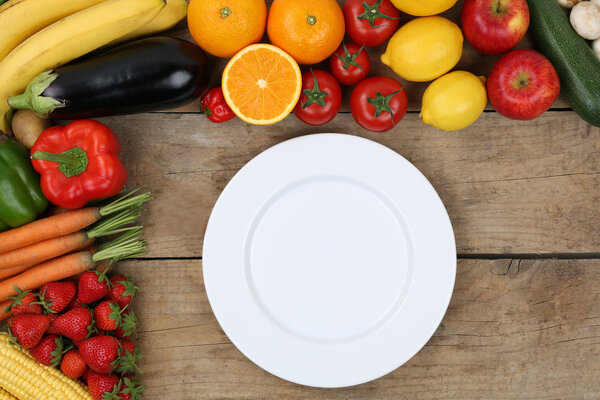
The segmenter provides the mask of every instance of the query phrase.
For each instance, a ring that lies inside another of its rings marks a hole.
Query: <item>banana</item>
[[[43,29],[26,40],[13,50],[0,64],[0,78],[3,82],[0,86],[0,131],[10,133],[10,119],[12,111],[7,102],[8,97],[21,93],[26,88],[29,81],[38,74],[69,62],[137,29],[151,21],[165,5],[165,0],[108,0],[71,15]]]
[[[115,41],[112,43],[117,43],[122,42],[139,37],[165,31],[171,28],[186,17],[188,4],[187,0],[167,0],[167,4],[154,19],[147,24]]]
[[[0,7],[0,25],[2,28],[0,39],[0,61],[5,58],[8,54],[22,42],[35,33],[49,25],[69,15],[104,1],[105,0],[79,0],[75,1],[55,0],[11,0]]]

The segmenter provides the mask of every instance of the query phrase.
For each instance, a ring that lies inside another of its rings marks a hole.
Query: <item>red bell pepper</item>
[[[67,209],[73,209],[80,208],[93,200],[114,196],[120,192],[126,183],[128,175],[124,166],[118,157],[120,150],[120,143],[114,132],[104,125],[92,120],[77,120],[65,126],[57,126],[46,129],[37,140],[31,150],[32,165],[41,175],[41,185],[42,191],[48,200],[54,204]]]
[[[215,123],[220,123],[228,121],[235,117],[234,113],[226,102],[221,87],[217,87],[209,90],[205,93],[201,99],[201,112],[207,115],[210,120]]]

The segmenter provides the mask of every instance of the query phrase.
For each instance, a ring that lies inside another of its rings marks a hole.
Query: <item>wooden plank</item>
[[[284,140],[305,134],[321,132],[344,132],[363,136],[385,144],[413,162],[435,186],[448,210],[455,230],[458,253],[515,253],[600,252],[600,227],[597,222],[600,200],[600,146],[597,140],[600,129],[589,126],[571,111],[546,113],[534,121],[514,122],[495,113],[486,113],[471,127],[456,133],[443,132],[422,124],[416,114],[408,114],[398,126],[388,133],[376,134],[360,129],[349,114],[342,114],[323,127],[308,127],[291,116],[278,124],[265,127],[250,126],[236,119],[220,125],[211,124],[205,116],[196,114],[147,114],[100,119],[118,133],[123,143],[123,157],[130,173],[129,186],[146,185],[156,197],[145,220],[152,257],[197,257],[202,255],[202,239],[209,214],[218,196],[229,180],[245,163],[264,150]]]
[[[410,82],[398,77],[390,68],[381,63],[380,57],[387,47],[387,42],[377,47],[367,48],[370,58],[372,67],[370,76],[389,76],[400,80],[405,87],[409,100],[409,110],[420,110],[422,95],[429,83],[422,83]],[[472,72],[478,75],[488,76],[493,66],[500,56],[483,55],[476,50],[465,40],[463,48],[463,55],[454,70],[464,70]],[[213,69],[211,75],[211,86],[220,86],[220,78],[227,60],[209,56]],[[463,0],[459,0],[454,7],[441,15],[460,25],[460,16]],[[189,40],[193,40],[184,21],[171,30],[167,34]],[[198,112],[200,108],[198,100],[175,110],[179,112]],[[351,87],[344,87],[343,94],[344,99],[341,111],[348,111]],[[516,48],[535,48],[535,44],[530,36],[526,35]],[[552,108],[567,108],[571,107],[562,95],[554,104]],[[401,12],[400,26],[415,18]],[[329,70],[328,62],[324,62],[314,66],[314,68]],[[494,110],[489,103],[486,109]],[[337,0],[342,6],[344,0]],[[263,42],[268,42],[266,35]],[[303,66],[304,70],[309,67]],[[266,1],[270,4],[273,1]]]
[[[600,397],[600,382],[597,377],[600,360],[600,260],[561,261],[557,260],[459,260],[455,291],[448,311],[440,327],[424,349],[404,366],[379,380],[352,388],[329,390],[307,388],[284,381],[265,372],[245,358],[229,341],[216,322],[206,298],[201,275],[201,262],[197,260],[126,261],[119,265],[119,270],[132,275],[142,289],[135,306],[141,322],[139,344],[146,357],[141,363],[147,388],[146,399],[284,399],[289,400],[312,399],[506,399],[596,399]]]

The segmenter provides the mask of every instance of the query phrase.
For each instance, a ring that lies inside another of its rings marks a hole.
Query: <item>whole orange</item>
[[[206,51],[218,57],[229,58],[248,45],[260,41],[264,34],[267,17],[267,8],[264,0],[190,0],[188,8],[187,22],[190,32],[195,41]]]
[[[271,43],[285,50],[301,64],[313,64],[322,61],[331,55],[339,46],[344,36],[345,30],[344,16],[340,7],[335,0],[274,0],[270,8],[267,25],[267,33]]]

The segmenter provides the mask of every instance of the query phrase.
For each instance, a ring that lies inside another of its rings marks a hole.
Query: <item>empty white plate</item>
[[[456,272],[456,252],[452,228],[444,206],[430,183],[412,164],[390,149],[370,140],[343,134],[316,134],[293,139],[272,147],[252,160],[237,173],[221,194],[212,212],[206,231],[203,253],[203,275],[210,304],[223,330],[240,351],[260,367],[281,378],[301,384],[320,387],[339,387],[355,385],[381,377],[403,364],[425,345],[440,323],[450,301]]]

